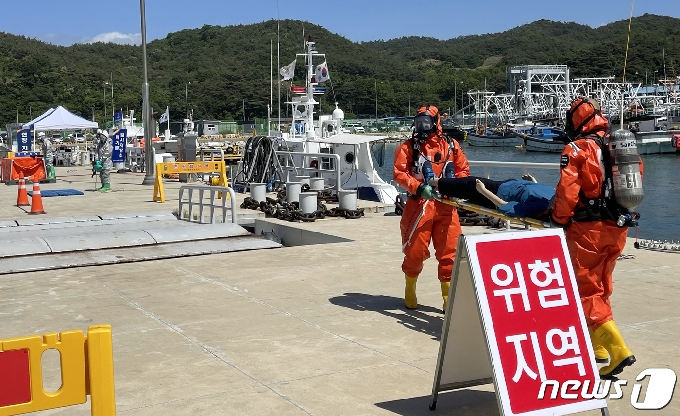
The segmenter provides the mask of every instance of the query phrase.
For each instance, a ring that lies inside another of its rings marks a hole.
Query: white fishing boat
[[[676,129],[675,123],[669,124],[666,117],[659,118],[632,123],[631,130],[635,135],[637,149],[639,154],[653,154],[678,153],[680,146],[680,130]]]
[[[498,132],[491,130],[487,130],[486,134],[468,133],[466,140],[470,146],[487,147],[515,147],[522,144],[522,140],[513,132]]]
[[[122,117],[120,122],[115,124],[108,129],[109,134],[113,133],[119,129],[126,129],[126,136],[129,142],[136,138],[140,138],[140,139],[144,137],[144,132],[143,123],[135,123],[136,118],[134,118],[134,110],[130,110],[129,115]]]
[[[664,131],[635,132],[637,150],[639,154],[653,154],[676,153],[680,150],[680,130],[668,130]]]
[[[345,190],[356,190],[358,199],[371,200],[394,205],[399,194],[395,186],[386,182],[380,177],[375,168],[371,150],[372,144],[378,141],[385,140],[387,136],[352,134],[345,133],[342,127],[343,111],[336,106],[332,115],[321,115],[318,119],[314,119],[314,108],[319,104],[314,98],[315,91],[318,95],[323,89],[316,80],[314,58],[318,62],[325,61],[325,55],[317,52],[313,41],[310,37],[306,42],[306,53],[296,55],[304,58],[306,63],[306,79],[304,87],[291,87],[294,98],[286,104],[291,106],[293,117],[288,131],[281,134],[277,138],[279,161],[289,173],[289,179],[293,180],[297,177],[312,176],[323,177],[326,184]],[[286,166],[292,161],[295,166]],[[338,170],[340,177],[338,181]]]
[[[531,126],[533,127],[518,128],[514,129],[516,133],[523,142],[524,149],[528,151],[557,153],[561,153],[564,149],[566,142],[564,139],[564,132],[561,130],[546,126]]]

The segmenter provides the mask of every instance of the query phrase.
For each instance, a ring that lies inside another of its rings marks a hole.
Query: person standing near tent
[[[112,168],[112,143],[107,131],[97,130],[96,140],[97,148],[97,159],[95,163],[95,170],[99,170],[102,187],[97,190],[101,192],[105,192],[110,190],[110,172]]]
[[[459,236],[462,232],[456,208],[450,205],[434,200],[435,192],[428,182],[431,178],[457,178],[469,176],[470,170],[468,161],[457,141],[443,135],[439,112],[435,106],[429,105],[420,108],[414,119],[414,130],[412,138],[403,142],[396,150],[393,171],[394,180],[409,193],[400,224],[404,257],[402,267],[406,282],[404,304],[409,309],[417,309],[416,283],[424,262],[430,255],[428,247],[432,241],[438,263],[438,273],[445,310],[448,297],[451,275]]]
[[[49,180],[55,179],[55,174],[53,162],[54,160],[54,150],[51,141],[44,132],[38,132],[38,138],[41,143],[41,148],[44,160],[46,177]]]

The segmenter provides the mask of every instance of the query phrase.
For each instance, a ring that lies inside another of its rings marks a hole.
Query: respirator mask
[[[434,130],[436,125],[435,119],[427,113],[420,113],[414,117],[413,128],[414,126],[414,136],[424,141]]]

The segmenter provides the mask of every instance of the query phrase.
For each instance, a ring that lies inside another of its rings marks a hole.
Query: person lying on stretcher
[[[470,203],[491,209],[497,209],[500,213],[512,217],[532,218],[549,221],[548,211],[551,200],[555,193],[555,189],[547,185],[538,183],[532,175],[524,175],[521,180],[512,179],[503,181],[496,181],[481,177],[474,177],[431,179],[429,182],[430,186],[436,187],[441,194],[447,196],[465,200]]]

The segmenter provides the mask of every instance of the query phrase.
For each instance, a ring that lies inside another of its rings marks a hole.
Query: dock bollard
[[[300,182],[302,184],[300,185],[305,185],[305,184],[309,186],[310,184],[310,176],[296,176],[296,182]]]
[[[263,183],[250,183],[250,191],[252,199],[258,202],[262,202],[266,200],[266,190],[267,184]]]
[[[357,190],[338,190],[339,208],[353,211],[357,209]]]
[[[310,179],[310,189],[316,191],[324,190],[325,183],[324,182],[324,178],[320,177],[313,177],[311,178]]]
[[[301,182],[286,182],[286,200],[288,203],[299,202],[299,197],[301,190]]]
[[[316,212],[317,208],[317,192],[301,192],[299,195],[299,207],[303,214],[310,214]]]

